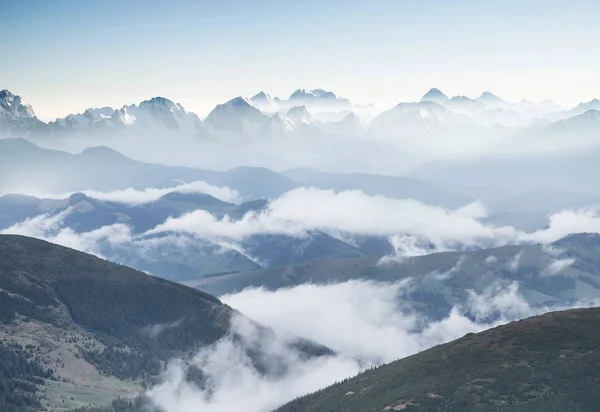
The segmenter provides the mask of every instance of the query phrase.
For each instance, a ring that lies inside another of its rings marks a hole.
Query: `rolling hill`
[[[592,308],[550,313],[501,326],[478,334],[470,334],[453,342],[438,346],[407,358],[362,373],[357,376],[310,395],[298,399],[280,408],[276,412],[388,412],[392,411],[421,412],[492,412],[595,411],[600,403],[600,352],[597,347],[600,340],[600,308]]]

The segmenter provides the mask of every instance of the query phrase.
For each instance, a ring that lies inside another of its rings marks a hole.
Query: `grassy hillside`
[[[65,395],[72,404],[96,402],[102,403],[99,395],[107,400],[117,396],[136,393],[142,380],[151,378],[159,373],[162,362],[177,354],[181,354],[217,340],[228,332],[232,310],[210,295],[69,249],[38,240],[19,236],[1,235],[0,243],[0,344],[9,348],[18,345],[26,348],[27,358],[43,369],[52,368],[56,380],[48,383],[44,391],[50,398],[47,402],[50,406],[63,403]]]
[[[0,235],[0,353],[10,353],[11,360],[0,362],[0,410],[42,410],[43,406],[55,410],[90,405],[103,405],[120,396],[130,397],[139,392],[142,384],[154,381],[160,373],[165,362],[175,356],[184,356],[218,340],[230,331],[230,320],[236,312],[211,295],[73,250],[35,239],[10,235]],[[298,348],[308,355],[330,354],[329,349],[298,339]],[[22,396],[14,399],[3,397],[1,393],[20,384]],[[258,327],[261,333],[273,333],[267,329]],[[255,360],[259,369],[261,360]]]
[[[348,412],[352,411],[371,412],[391,411],[488,412],[597,411],[600,404],[600,308],[595,308],[551,313],[516,322],[477,334],[470,334],[458,340],[369,371],[313,394],[300,398],[280,408],[276,412]]]

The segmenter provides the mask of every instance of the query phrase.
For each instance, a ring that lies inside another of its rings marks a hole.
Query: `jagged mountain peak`
[[[20,96],[14,94],[5,88],[0,93],[0,136],[24,136],[45,125],[44,123],[37,118],[31,105],[27,104]]]
[[[245,97],[239,96],[230,100],[223,104],[223,106],[245,107],[249,106],[254,107],[252,101]]]
[[[276,112],[270,117],[268,122],[264,124],[264,125],[261,131],[268,134],[286,134],[294,132],[294,122],[285,114],[280,112]]]
[[[272,96],[267,93],[263,91],[260,91],[260,92],[253,96],[250,100],[253,101],[256,99],[261,99],[259,100],[266,99],[272,99]]]
[[[222,104],[217,105],[206,118],[205,123],[209,124],[215,129],[226,129],[239,132],[244,130],[246,123],[262,123],[270,119],[257,108],[254,105],[249,99],[240,96],[232,99]]]
[[[279,109],[279,105],[277,101],[270,95],[262,91],[261,91],[250,99],[250,101],[254,106],[263,111],[268,112],[275,112]]]
[[[312,117],[309,112],[305,105],[301,105],[299,106],[295,106],[291,108],[286,112],[286,116],[290,119],[296,123],[303,123],[307,124],[312,122]]]
[[[143,101],[138,106],[143,109],[146,109],[152,112],[174,112],[185,111],[182,105],[174,102],[167,98],[159,96],[153,97],[151,99]]]
[[[0,91],[0,113],[7,115],[14,119],[17,118],[24,118],[37,119],[32,107],[28,104],[19,96],[14,94],[5,88],[4,90]]]
[[[310,98],[312,99],[316,98],[323,99],[339,99],[333,92],[322,89],[298,89],[292,93],[289,99],[291,100],[296,99]]]

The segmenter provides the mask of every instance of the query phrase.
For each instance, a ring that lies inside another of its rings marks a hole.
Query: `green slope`
[[[2,397],[2,389],[10,388],[22,381],[28,391],[9,405],[16,411],[60,410],[89,405],[107,405],[113,398],[136,396],[143,383],[152,383],[159,377],[165,362],[175,357],[191,355],[200,347],[211,344],[227,334],[233,334],[230,321],[237,312],[210,295],[174,282],[165,280],[70,249],[39,240],[20,236],[0,235],[0,354],[9,351],[15,360],[6,366],[0,358],[0,410],[10,410]],[[306,356],[317,356],[332,353],[328,348],[298,339],[295,344]],[[268,339],[273,332],[257,325],[258,331]],[[11,364],[16,362],[24,366],[16,374]],[[249,353],[259,371],[263,360],[253,358]],[[43,389],[35,389],[43,382]],[[22,404],[30,399],[31,405]],[[2,370],[14,371],[8,374]]]
[[[597,411],[600,402],[600,308],[593,308],[550,313],[495,328],[475,335],[470,334],[458,340],[369,371],[313,394],[300,398],[280,408],[276,412],[376,412],[387,411],[492,412]]]

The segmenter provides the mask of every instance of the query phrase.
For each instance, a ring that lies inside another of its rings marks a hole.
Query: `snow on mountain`
[[[305,105],[301,106],[296,106],[289,109],[286,113],[286,117],[292,121],[296,127],[304,124],[305,125],[311,124],[313,120]]]
[[[21,135],[29,132],[45,124],[37,118],[32,107],[28,104],[19,96],[14,94],[7,90],[2,90],[0,93],[0,136],[5,135]]]
[[[464,116],[454,113],[438,103],[427,101],[423,102],[405,103],[401,103],[389,110],[382,113],[373,120],[369,126],[370,131],[377,135],[393,135],[400,132],[417,133],[430,131],[444,127],[449,127],[467,120]]]
[[[49,126],[57,130],[60,128],[73,130],[84,131],[88,128],[92,127],[112,125],[111,118],[115,110],[109,107],[104,107],[102,108],[90,108],[79,114],[71,114],[62,119],[58,119],[54,122],[50,122]]]
[[[206,118],[204,123],[210,126],[216,131],[224,131],[250,133],[255,132],[265,123],[270,119],[267,116],[254,106],[251,101],[243,97],[237,97],[227,102],[216,106]]]
[[[447,95],[446,95],[438,89],[436,88],[432,88],[421,98],[421,102],[434,102],[442,105],[448,101],[449,99]]]
[[[286,114],[279,112],[277,112],[271,116],[268,121],[263,124],[260,130],[259,134],[273,137],[287,135],[294,133],[295,129],[294,122],[286,116]]]
[[[260,110],[265,113],[274,113],[278,111],[280,107],[278,103],[268,94],[263,91],[261,91],[250,99],[253,105]]]
[[[108,107],[89,109],[80,114],[72,114],[48,124],[48,129],[54,134],[82,134],[91,133],[96,134],[117,133],[132,133],[138,135],[167,131],[191,137],[199,134],[202,128],[199,118],[193,113],[187,112],[182,105],[163,97],[155,97],[135,105],[123,106],[120,110]]]
[[[310,90],[306,89],[296,89],[286,101],[281,100],[279,104],[287,107],[300,106],[305,106],[309,108],[322,109],[338,108],[341,109],[350,107],[351,103],[347,99],[339,97],[333,92],[322,89],[314,89]]]
[[[217,139],[224,136],[301,135],[314,136],[330,133],[334,135],[353,136],[390,134],[415,132],[416,137],[420,134],[458,126],[470,128],[487,128],[499,126],[511,129],[533,128],[548,131],[595,130],[599,128],[600,100],[594,99],[569,110],[562,109],[551,101],[535,102],[528,101],[508,102],[487,90],[475,99],[464,96],[449,97],[436,88],[432,88],[422,98],[420,102],[399,104],[390,110],[379,113],[372,107],[355,105],[325,89],[297,89],[285,101],[262,91],[251,98],[238,97],[216,106],[203,123],[194,113],[186,111],[182,105],[163,97],[156,97],[117,109],[109,107],[92,108],[46,124],[37,118],[32,107],[7,90],[0,91],[0,137],[13,136],[19,137],[46,138],[49,134],[68,138],[72,135],[103,138],[107,136],[135,136],[141,138],[156,136],[162,139],[183,137],[192,138],[208,136]],[[371,123],[365,127],[367,118]]]
[[[193,132],[198,132],[202,129],[200,120],[196,114],[186,111],[183,106],[163,97],[155,97],[151,99],[141,102],[139,106],[133,105],[126,108],[121,114],[121,118],[125,123],[133,121],[144,121],[145,124],[151,124],[151,120],[164,126],[169,129]],[[149,119],[148,115],[152,116]]]

